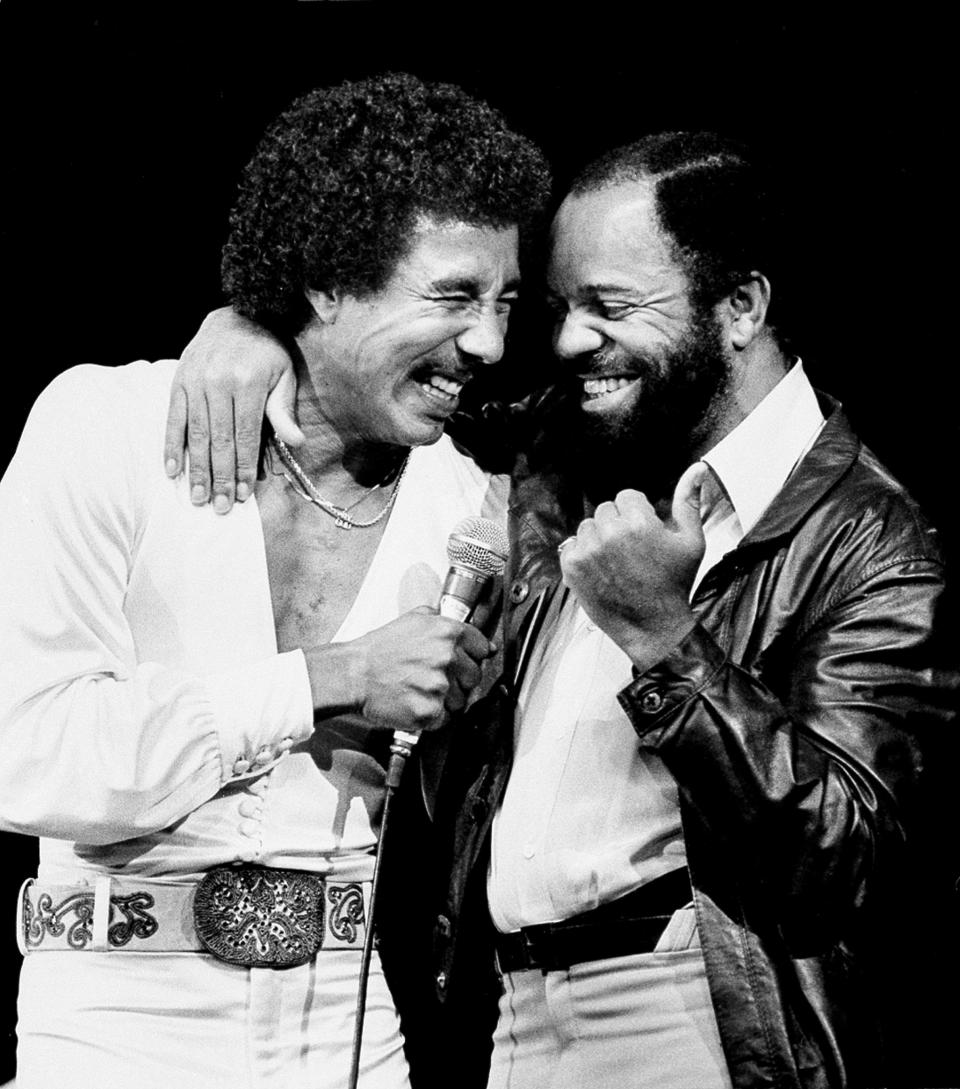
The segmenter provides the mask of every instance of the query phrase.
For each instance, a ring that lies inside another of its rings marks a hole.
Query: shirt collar
[[[790,473],[812,444],[824,422],[816,396],[799,360],[749,415],[703,456],[732,505],[745,534],[749,532],[781,489]],[[720,498],[711,487],[707,487],[703,506],[709,508]]]

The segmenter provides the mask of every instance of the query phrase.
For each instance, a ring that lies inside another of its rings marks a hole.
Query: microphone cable
[[[367,911],[365,936],[362,950],[348,1089],[357,1089],[368,980],[374,940],[374,917],[382,861],[388,829],[388,821],[392,799],[400,783],[406,762],[418,740],[418,735],[403,730],[395,730],[390,750],[391,756],[386,774],[384,803],[371,886],[370,903]]]

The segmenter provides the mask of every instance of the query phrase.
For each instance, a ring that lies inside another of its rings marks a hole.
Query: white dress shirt
[[[383,770],[366,750],[362,719],[326,721],[314,732],[311,691],[302,652],[278,653],[261,521],[253,498],[224,517],[190,504],[188,479],[167,480],[162,465],[164,421],[175,360],[114,368],[83,366],[62,373],[38,399],[0,492],[0,828],[41,835],[41,877],[64,884],[109,872],[184,880],[216,864],[243,861],[330,873],[343,880],[369,880],[382,798]],[[435,604],[448,566],[445,545],[452,525],[470,514],[505,519],[506,481],[483,473],[444,436],[436,445],[414,449],[387,526],[363,585],[335,639],[350,640],[420,604]]]
[[[518,703],[514,762],[503,801],[494,821],[487,896],[494,924],[502,931],[568,918],[618,897],[686,862],[676,784],[658,757],[640,749],[631,723],[617,701],[617,693],[632,680],[632,664],[626,654],[590,620],[571,594],[558,593],[523,681]],[[754,410],[703,458],[712,470],[703,489],[701,505],[706,547],[695,583],[751,530],[815,439],[824,421],[816,397],[799,361]]]

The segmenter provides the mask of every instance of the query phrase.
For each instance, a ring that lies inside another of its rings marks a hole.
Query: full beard
[[[574,460],[584,493],[592,504],[612,499],[622,489],[642,490],[653,504],[669,499],[680,476],[696,457],[705,439],[711,434],[731,380],[731,366],[724,353],[720,322],[710,309],[696,314],[678,343],[670,351],[657,355],[629,355],[629,368],[621,368],[625,360],[622,354],[599,355],[595,361],[597,373],[619,371],[640,375],[640,387],[630,406],[607,418],[581,411],[576,414]]]

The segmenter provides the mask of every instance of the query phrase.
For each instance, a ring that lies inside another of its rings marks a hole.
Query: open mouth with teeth
[[[464,380],[458,380],[439,373],[432,372],[422,375],[418,375],[416,379],[420,389],[429,402],[444,410],[451,411],[457,407],[459,396],[465,384]]]
[[[583,379],[583,404],[596,403],[598,407],[608,400],[613,400],[617,394],[631,387],[638,381],[637,377],[612,376],[608,377],[587,377]]]

